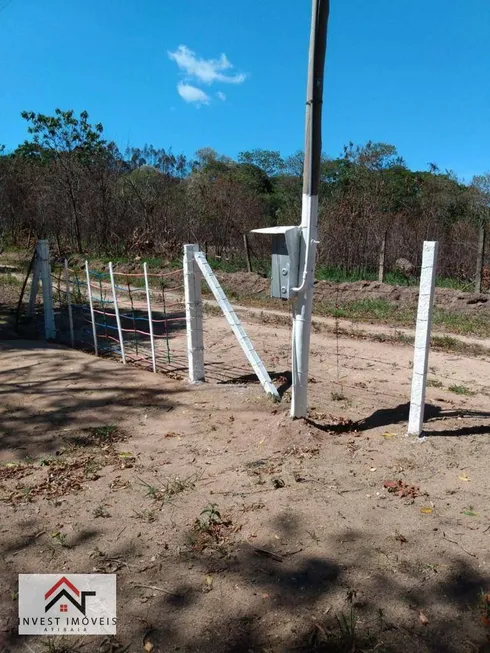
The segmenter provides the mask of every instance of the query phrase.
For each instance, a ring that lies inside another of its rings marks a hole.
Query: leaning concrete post
[[[198,246],[193,244],[184,245],[184,259],[183,263],[184,275],[185,308],[186,312],[186,329],[188,358],[189,378],[189,383],[196,383],[204,380],[204,357],[203,334],[203,314],[201,294],[201,273],[198,267],[195,259],[195,255],[199,250]]]
[[[39,247],[39,241],[38,241],[35,248],[35,252],[32,270],[32,281],[30,290],[30,294],[27,313],[27,317],[33,317],[35,313],[37,295],[39,290],[40,270]]]
[[[408,430],[408,434],[420,436],[423,428],[426,386],[432,315],[436,273],[436,264],[438,243],[433,241],[424,241],[417,318],[414,352],[413,371]]]

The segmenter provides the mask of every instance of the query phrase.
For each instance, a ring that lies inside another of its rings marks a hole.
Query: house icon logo
[[[116,575],[99,573],[89,574],[75,574],[59,572],[55,574],[19,574],[19,586],[18,599],[19,615],[18,622],[20,635],[115,635],[117,630],[117,615],[116,611],[117,595],[117,582]]]
[[[78,611],[84,615],[86,614],[86,600],[88,596],[96,596],[96,591],[81,591],[71,582],[63,575],[45,594],[45,614],[59,603],[59,612],[65,613],[68,612],[68,603],[60,603],[63,598],[70,602]]]

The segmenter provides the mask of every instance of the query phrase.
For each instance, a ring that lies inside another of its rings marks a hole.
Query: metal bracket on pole
[[[427,374],[433,304],[435,286],[438,243],[433,241],[424,241],[417,316],[416,331],[414,347],[414,356],[411,397],[408,428],[408,434],[420,436],[422,434],[424,415]]]
[[[215,275],[202,252],[196,251],[194,255],[195,259],[215,298],[222,310],[236,337],[240,345],[266,393],[268,393],[279,400],[279,394],[261,360],[254,348],[252,343],[245,331],[220,285],[218,280]]]

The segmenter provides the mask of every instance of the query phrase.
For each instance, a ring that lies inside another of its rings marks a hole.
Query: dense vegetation
[[[243,255],[243,234],[258,226],[298,223],[301,209],[302,152],[283,158],[279,152],[259,150],[241,152],[236,161],[207,148],[198,151],[193,159],[147,145],[121,153],[115,144],[104,139],[102,124],[90,124],[86,111],[76,117],[73,111],[56,110],[54,117],[24,111],[30,138],[11,153],[0,152],[0,234],[4,246],[28,247],[36,237],[49,237],[60,255],[69,252],[86,252],[108,256],[177,256],[183,242],[198,242],[220,257]],[[470,186],[460,182],[450,171],[442,172],[432,163],[427,171],[410,171],[393,145],[370,142],[360,147],[349,143],[337,159],[323,158],[319,223],[320,236],[319,261],[323,266],[354,275],[376,274],[381,258],[389,271],[400,256],[418,266],[424,238],[440,241],[440,275],[472,280],[482,264],[483,235],[490,208],[490,174],[475,178]],[[250,242],[256,255],[265,256],[269,244],[254,236]]]

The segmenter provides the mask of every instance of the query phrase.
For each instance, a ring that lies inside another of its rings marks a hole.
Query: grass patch
[[[320,315],[356,321],[371,321],[409,326],[414,326],[417,311],[413,308],[406,308],[400,307],[382,298],[363,298],[363,299],[337,304],[322,302],[315,302],[314,307],[314,313]]]
[[[210,304],[204,304],[203,306],[203,310],[204,314],[209,316],[212,317],[221,317],[223,313],[222,312],[221,307]]]
[[[148,523],[152,523],[156,520],[156,516],[154,511],[146,509],[145,509],[141,511],[139,511],[133,510],[134,513],[134,517],[139,519],[144,522]]]
[[[176,496],[189,489],[194,489],[197,478],[195,474],[183,479],[177,477],[169,479],[159,487],[152,485],[141,479],[138,479],[140,483],[145,489],[147,497],[153,500],[161,502],[163,504],[168,503]]]
[[[358,619],[354,606],[357,593],[353,590],[348,590],[347,597],[348,609],[337,614],[329,623],[323,623],[315,622],[309,636],[309,651],[329,653],[375,653],[388,653],[392,649],[385,646],[382,640],[385,627],[384,616],[382,610],[378,610],[378,615],[367,624],[364,619]]]
[[[464,335],[474,335],[480,337],[490,337],[490,322],[488,315],[480,314],[469,314],[450,311],[440,308],[435,308],[433,316],[433,326],[438,327],[453,333]]]
[[[115,425],[104,425],[96,427],[89,427],[73,435],[68,435],[65,439],[71,447],[76,448],[95,447],[97,449],[104,446],[111,446],[118,442],[123,442],[127,440],[127,434]]]
[[[98,427],[94,427],[88,430],[93,434],[95,439],[101,442],[112,441],[119,428],[115,425],[105,425]]]
[[[428,379],[427,381],[427,385],[428,387],[443,388],[443,384],[440,380],[436,379]]]
[[[448,387],[448,390],[455,393],[459,395],[472,396],[474,396],[476,393],[465,386],[463,385],[457,385],[455,384]]]
[[[473,356],[487,356],[490,354],[490,350],[483,345],[472,343],[466,343],[450,336],[431,336],[431,348],[442,351],[459,353],[464,355]]]
[[[93,514],[94,518],[107,518],[111,517],[111,515],[107,508],[108,507],[104,504],[100,504],[93,510]]]
[[[465,281],[462,281],[458,279],[448,277],[436,278],[436,287],[447,288],[457,290],[464,292],[473,292],[474,288],[474,283]]]
[[[316,314],[356,321],[375,322],[386,324],[403,326],[415,328],[417,308],[399,306],[381,298],[365,298],[349,302],[345,302],[339,305],[334,305],[330,303],[315,303],[314,310]],[[440,308],[435,308],[433,315],[433,327],[456,334],[483,337],[490,337],[490,321],[487,315],[455,312]]]
[[[378,281],[378,272],[374,270],[358,269],[348,270],[338,267],[329,266],[320,264],[316,267],[316,271],[315,275],[317,280],[323,280],[338,283],[365,281]],[[445,277],[440,277],[436,279],[436,287],[449,288],[462,291],[469,292],[473,291],[473,284],[455,278]],[[386,272],[384,279],[384,283],[391,285],[396,285],[405,286],[418,284],[418,279],[408,279],[401,273],[397,271]]]
[[[182,267],[182,258],[178,257],[170,260],[157,256],[144,256],[136,261],[134,256],[115,254],[99,254],[87,255],[88,262],[105,266],[110,262],[114,264],[125,264],[146,263],[150,269],[175,268]],[[320,264],[316,267],[316,280],[324,280],[338,283],[364,281],[378,281],[377,269],[355,268],[347,270],[339,266],[332,266]],[[247,270],[246,257],[240,254],[234,254],[223,257],[209,256],[208,261],[214,270],[226,272],[242,272]],[[449,288],[466,292],[473,290],[473,283],[450,277],[437,277],[435,286],[443,288]],[[414,285],[418,281],[412,280],[408,283],[404,275],[396,271],[390,271],[385,274],[384,283],[391,285]],[[270,275],[270,257],[260,258],[252,257],[253,272]],[[11,258],[7,255],[27,254],[25,249],[13,246],[7,246],[4,251],[6,258]],[[20,262],[17,256],[15,256],[16,265],[24,265],[24,261]],[[28,265],[27,258],[24,266]]]
[[[315,275],[317,280],[323,280],[338,283],[351,283],[361,281],[378,281],[378,272],[373,270],[357,269],[348,271],[342,268],[329,266],[319,264],[316,269]],[[406,276],[398,272],[390,272],[385,275],[384,283],[395,285],[408,285]]]
[[[18,279],[10,273],[0,273],[0,285],[16,287],[16,286],[20,286],[22,285],[22,281]]]
[[[101,255],[93,254],[86,259],[96,267],[102,267],[107,268],[108,263],[112,262],[114,266],[119,265],[139,265],[143,266],[143,263],[147,263],[148,268],[160,270],[164,268],[182,268],[182,258],[178,258],[170,260],[163,257],[153,256],[144,256],[137,259],[133,256],[115,255]]]

